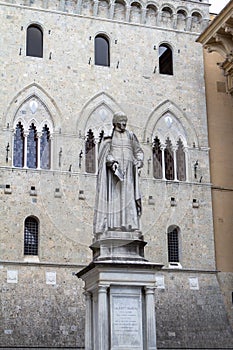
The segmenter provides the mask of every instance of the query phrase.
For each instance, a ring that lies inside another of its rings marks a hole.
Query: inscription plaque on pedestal
[[[129,290],[130,293],[123,291],[118,290],[118,293],[111,293],[111,350],[126,350],[130,349],[139,350],[143,350],[142,323],[142,311],[141,290],[137,289],[132,292],[132,290]]]

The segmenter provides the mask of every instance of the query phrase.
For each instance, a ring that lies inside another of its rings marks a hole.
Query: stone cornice
[[[224,58],[223,62],[219,64],[219,67],[224,70],[227,82],[227,92],[233,95],[233,0],[231,0],[219,14],[214,19],[211,23],[199,37],[198,36],[197,42],[200,42],[208,52],[217,52]]]

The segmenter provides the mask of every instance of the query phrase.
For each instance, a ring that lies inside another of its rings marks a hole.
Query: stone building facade
[[[209,1],[115,1],[13,0],[0,2],[1,33],[0,42],[1,81],[0,104],[0,143],[2,151],[0,155],[1,247],[1,305],[0,343],[6,347],[68,347],[84,348],[84,321],[85,307],[82,282],[74,275],[91,261],[92,227],[97,169],[98,147],[101,138],[111,135],[113,114],[121,110],[128,115],[128,128],[136,132],[145,154],[145,161],[141,176],[143,211],[141,226],[146,242],[146,259],[165,265],[160,273],[155,275],[158,348],[226,348],[232,346],[232,336],[216,272],[209,165],[209,152],[202,47],[195,40],[209,22]]]
[[[232,310],[233,296],[233,237],[231,233],[233,197],[232,193],[233,183],[232,146],[233,120],[233,63],[232,59],[233,41],[233,1],[231,0],[219,14],[220,15],[214,17],[210,24],[203,33],[199,36],[198,41],[204,46],[204,59],[205,75],[207,107],[208,129],[210,149],[210,168],[212,188],[213,217],[215,240],[216,260],[216,264],[218,272],[218,277],[223,293],[228,312],[230,322],[233,328],[233,314]]]

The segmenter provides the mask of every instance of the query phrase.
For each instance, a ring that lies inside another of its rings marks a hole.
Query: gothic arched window
[[[38,241],[39,227],[39,223],[37,219],[33,217],[30,216],[25,219],[24,228],[24,255],[38,255]]]
[[[90,128],[87,134],[87,138],[85,144],[85,160],[86,172],[89,173],[95,173],[96,171],[96,152],[95,148],[96,146],[95,142],[94,135],[91,129]]]
[[[105,35],[101,34],[100,34],[95,37],[95,65],[106,66],[110,66],[110,55],[109,44],[109,40]]]
[[[35,125],[32,123],[29,129],[29,131],[27,139],[27,167],[30,168],[37,168],[37,134]]]
[[[42,135],[40,139],[40,167],[43,169],[49,169],[50,167],[50,134],[49,129],[46,124],[43,128],[42,133]]]
[[[169,138],[167,138],[166,143],[165,142],[166,146],[164,153],[165,163],[165,176],[167,180],[174,180],[174,164],[173,153],[172,144]]]
[[[169,45],[165,44],[161,44],[159,47],[159,73],[162,74],[169,75],[173,75],[173,57],[172,50]]]
[[[168,259],[169,263],[179,263],[180,261],[179,242],[179,228],[177,227],[170,227],[168,230],[167,236],[168,240]]]
[[[24,131],[21,122],[19,122],[16,127],[14,137],[13,156],[13,165],[16,167],[23,167],[24,165]]]
[[[186,181],[186,169],[185,154],[183,144],[181,140],[179,139],[177,143],[178,147],[176,152],[177,166],[177,179],[180,181]]]
[[[43,57],[43,32],[40,26],[33,24],[27,28],[27,39],[26,54],[27,56],[38,57]]]
[[[161,179],[162,177],[162,152],[160,142],[161,141],[157,138],[159,137],[155,137],[153,145],[153,150],[152,148],[153,156],[153,176],[157,179]]]

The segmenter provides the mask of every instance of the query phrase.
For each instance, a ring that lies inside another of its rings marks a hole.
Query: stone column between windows
[[[130,11],[131,7],[130,6],[126,6],[125,21],[128,22],[129,22],[130,15]]]
[[[115,4],[112,0],[110,4],[109,17],[111,19],[113,19],[114,16]]]
[[[154,296],[154,292],[155,288],[153,287],[145,287],[146,307],[146,322],[147,350],[156,350],[156,320],[155,309]]]
[[[142,8],[141,13],[141,19],[140,23],[143,24],[147,23],[146,22],[146,12],[147,12],[146,8]]]
[[[165,145],[161,145],[161,148],[160,146],[162,153],[162,179],[165,180],[166,180],[165,173],[165,154],[164,154],[166,146]]]
[[[157,17],[157,24],[159,27],[162,22],[162,11],[159,11]]]
[[[40,166],[40,160],[41,162],[40,157],[41,141],[42,132],[37,132],[37,169],[38,169],[42,168]]]
[[[108,308],[107,301],[107,290],[108,286],[104,285],[100,285],[98,291],[98,342],[98,350],[108,350],[109,335],[108,334],[108,311],[107,306]]]
[[[186,19],[186,25],[185,29],[186,31],[190,31],[191,29],[192,19],[189,15]]]
[[[189,174],[188,169],[188,163],[189,165],[188,160],[188,148],[186,147],[184,148],[185,160],[185,169],[184,169],[185,171],[186,181],[188,181]]]
[[[92,350],[92,339],[93,335],[92,322],[92,294],[89,292],[85,292],[84,295],[85,295],[86,307],[85,327],[85,350]]]
[[[98,12],[98,7],[99,1],[97,0],[94,1],[93,14],[95,16],[97,16]]]
[[[50,157],[49,161],[50,159],[49,169],[53,169],[53,162],[54,164],[53,157],[53,148],[54,138],[52,134],[50,134],[49,143],[50,141]]]
[[[174,181],[177,181],[177,159],[176,155],[177,147],[173,146],[172,149],[173,153],[173,157],[174,171]]]
[[[98,146],[99,138],[95,138],[95,173],[98,173]]]
[[[48,0],[43,0],[43,6],[46,10],[48,7]]]
[[[82,0],[78,0],[77,3],[75,13],[80,14],[81,14],[82,4]]]
[[[65,9],[65,0],[60,0],[60,9],[59,7],[60,11],[64,11]]]
[[[22,167],[27,168],[27,138],[29,134],[29,132],[27,131],[25,132],[24,133],[24,166]]]
[[[173,14],[173,28],[176,29],[177,27],[177,14]]]

